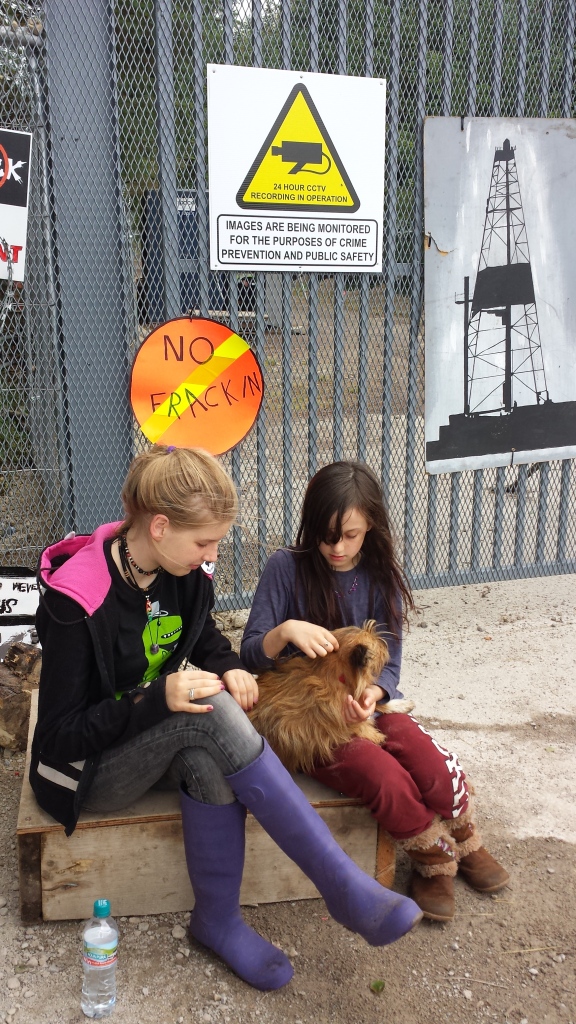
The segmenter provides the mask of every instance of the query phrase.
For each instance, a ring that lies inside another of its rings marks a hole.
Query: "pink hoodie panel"
[[[111,583],[110,575],[103,547],[104,542],[114,536],[120,525],[120,521],[99,526],[87,540],[84,535],[67,538],[51,546],[42,553],[39,572],[42,583],[76,601],[90,616],[102,604],[109,590]],[[53,572],[49,571],[53,559],[63,552],[71,556],[65,563]]]

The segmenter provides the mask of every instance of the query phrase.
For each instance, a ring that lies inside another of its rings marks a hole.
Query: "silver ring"
[[[331,642],[326,639],[323,640],[323,645],[327,647],[329,647]]]
[[[195,690],[196,689],[192,688],[189,691],[189,702],[191,702],[194,700]]]

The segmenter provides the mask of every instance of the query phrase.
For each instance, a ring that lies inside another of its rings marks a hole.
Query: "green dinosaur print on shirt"
[[[145,655],[149,666],[143,676],[143,682],[148,682],[158,677],[162,671],[162,666],[175,648],[180,638],[182,630],[182,620],[180,616],[167,614],[160,611],[158,602],[154,602],[152,609],[152,617],[146,625],[142,636]],[[153,645],[158,645],[158,651],[154,654],[151,649]]]

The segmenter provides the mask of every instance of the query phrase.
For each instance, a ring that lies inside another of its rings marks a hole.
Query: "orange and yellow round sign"
[[[248,344],[227,326],[219,322],[203,318],[179,318],[167,322],[151,332],[141,345],[135,357],[131,373],[130,398],[132,409],[143,433],[152,443],[202,448],[214,455],[222,454],[234,447],[248,434],[256,419],[262,402],[264,385],[260,366]]]

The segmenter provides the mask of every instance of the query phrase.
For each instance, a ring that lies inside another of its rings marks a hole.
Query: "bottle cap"
[[[110,901],[106,899],[97,899],[94,903],[94,916],[100,918],[104,918],[110,916]]]

